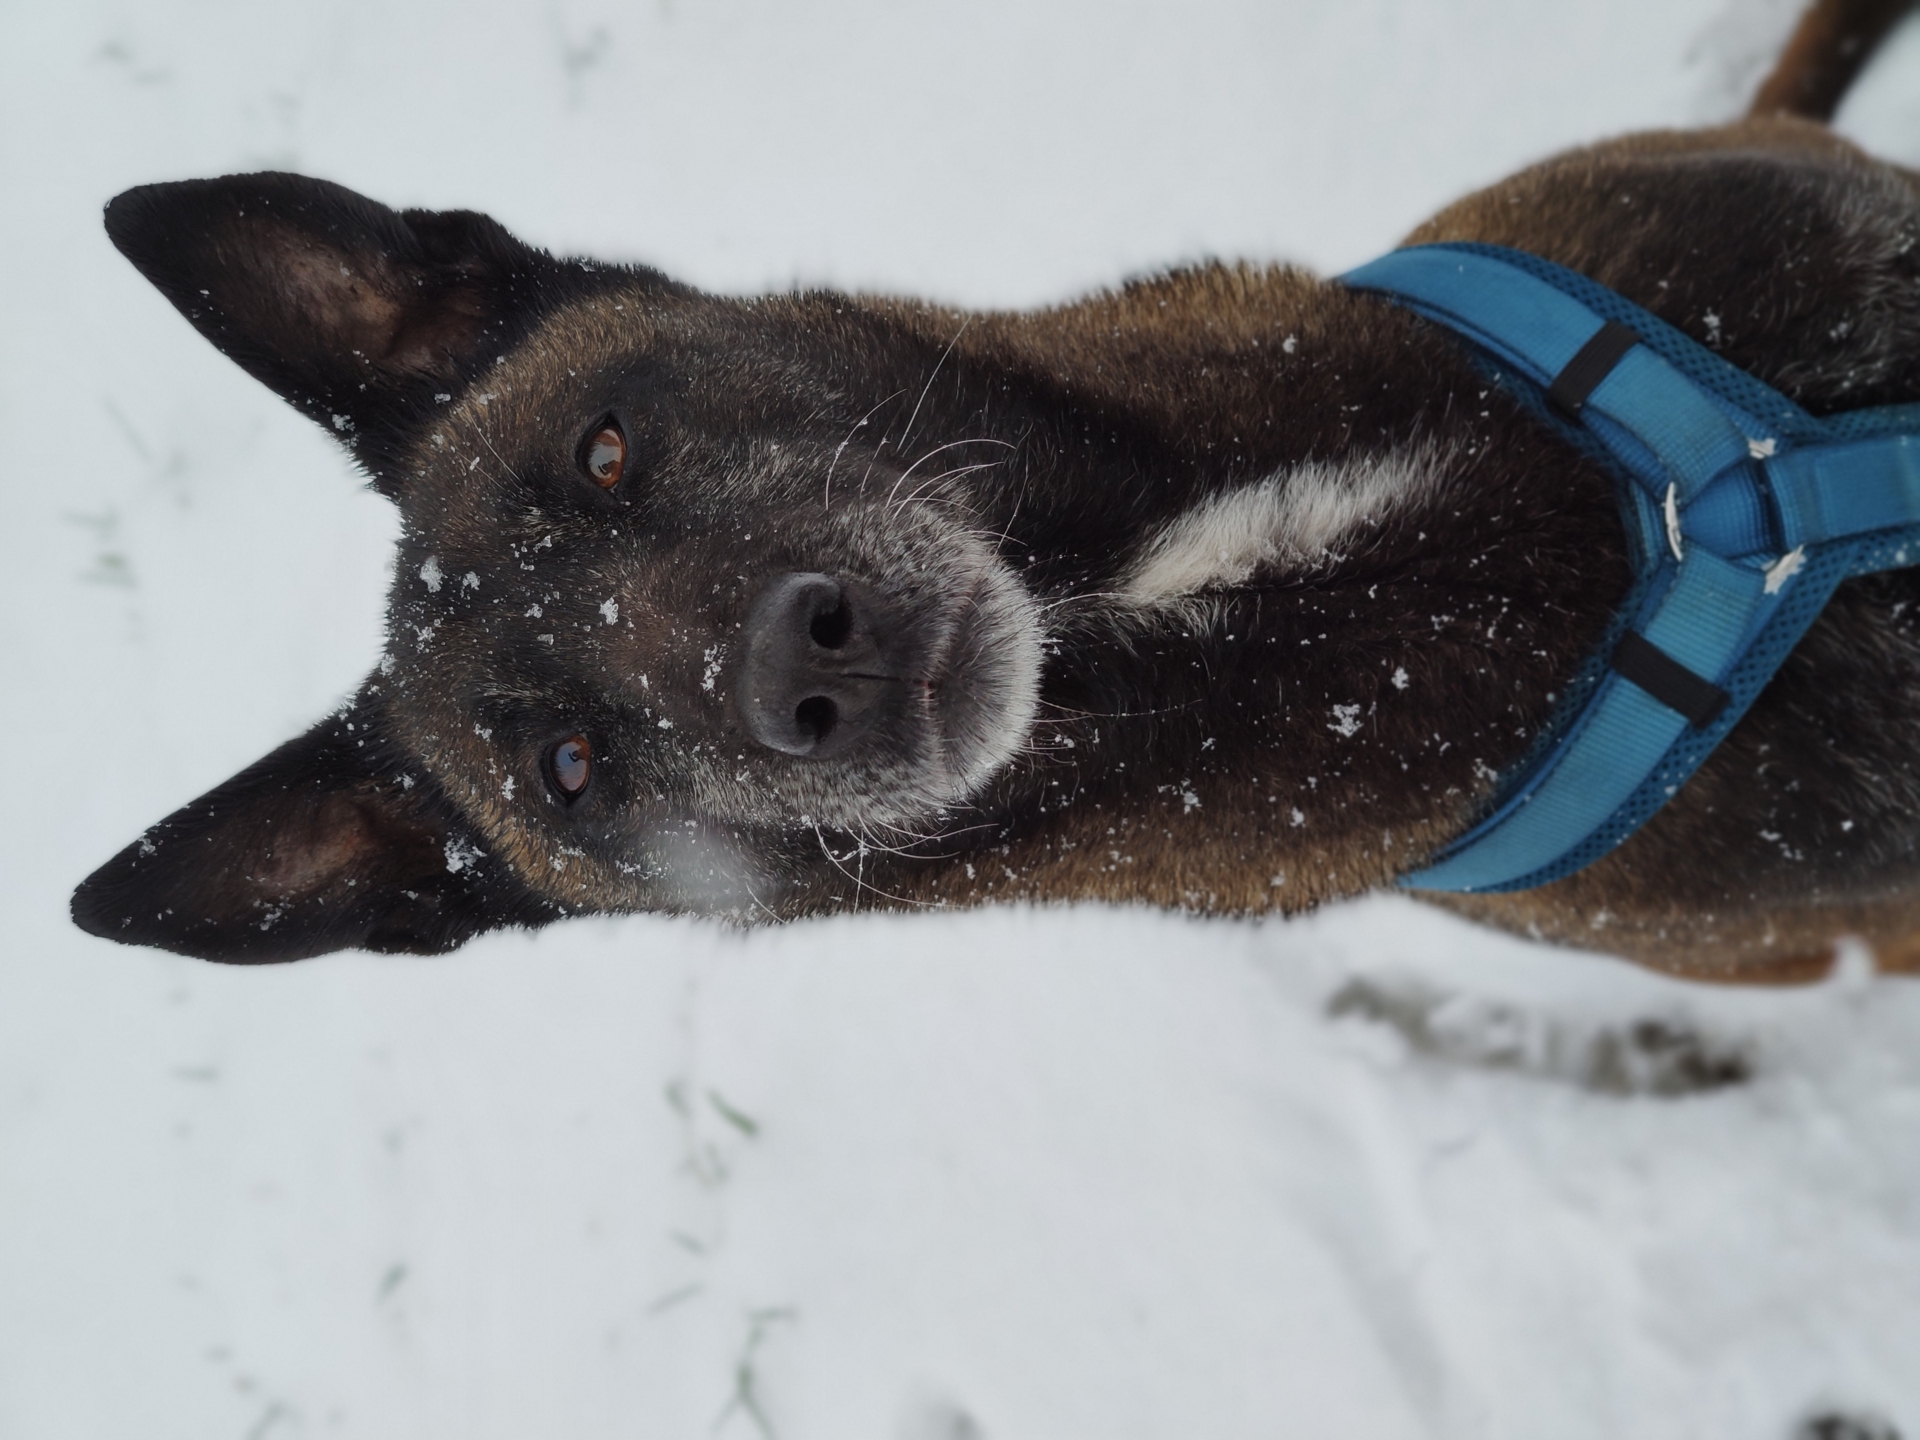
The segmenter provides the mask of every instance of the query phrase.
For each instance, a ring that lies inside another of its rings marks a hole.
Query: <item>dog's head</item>
[[[932,830],[976,795],[1024,742],[1036,704],[1041,639],[1035,604],[998,552],[1005,517],[973,477],[1001,462],[1000,441],[932,432],[920,403],[941,359],[938,344],[885,309],[829,294],[742,301],[703,296],[648,270],[555,261],[476,213],[393,212],[332,184],[282,174],[137,188],[107,207],[111,239],[212,343],[343,441],[404,517],[384,655],[352,704],[152,829],[79,887],[74,918],[92,933],[226,960],[282,960],[344,947],[445,950],[483,929],[586,910],[651,909],[782,913],[813,882],[822,831]]]

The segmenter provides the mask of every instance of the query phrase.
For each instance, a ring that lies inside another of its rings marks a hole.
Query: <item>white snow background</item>
[[[649,917],[568,923],[426,961],[353,955],[249,972],[92,941],[66,923],[70,886],[153,821],[301,729],[347,694],[374,659],[393,519],[327,439],[203,342],[105,241],[99,206],[126,185],[272,166],[332,177],[392,204],[481,208],[550,249],[645,261],[723,291],[823,282],[982,304],[1042,303],[1185,257],[1287,258],[1330,272],[1368,258],[1445,200],[1568,143],[1730,115],[1791,20],[1791,0],[966,0],[350,0],[301,8],[225,0],[14,0],[0,6],[0,663],[0,1436],[12,1439],[650,1440],[1230,1440],[1269,1436],[1782,1440],[1826,1406],[1920,1431],[1920,985],[1846,976],[1797,992],[1714,991],[1480,932],[1393,897],[1264,925],[1095,908],[839,920],[747,934]],[[1908,27],[1856,92],[1842,127],[1884,154],[1920,162],[1920,31]]]

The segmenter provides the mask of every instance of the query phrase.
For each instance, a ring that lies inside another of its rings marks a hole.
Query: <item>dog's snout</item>
[[[788,755],[824,759],[848,750],[872,730],[895,678],[887,672],[885,639],[888,629],[883,604],[848,582],[820,572],[783,575],[766,588],[750,610],[744,630],[744,658],[736,694],[747,731],[760,743]]]

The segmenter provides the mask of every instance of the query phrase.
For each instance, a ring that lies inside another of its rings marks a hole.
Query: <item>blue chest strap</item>
[[[1559,698],[1553,717],[1522,760],[1499,781],[1484,816],[1401,885],[1412,888],[1486,893],[1526,889],[1564,877],[1610,852],[1671,798],[1738,721],[1844,578],[1920,563],[1920,404],[1883,407],[1818,418],[1620,295],[1536,256],[1483,244],[1441,244],[1397,250],[1340,278],[1351,288],[1379,293],[1468,340],[1499,384],[1617,476],[1635,579],[1602,644]]]

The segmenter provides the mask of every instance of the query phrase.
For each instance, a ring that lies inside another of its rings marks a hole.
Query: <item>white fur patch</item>
[[[1442,468],[1431,447],[1423,446],[1385,456],[1337,463],[1310,462],[1228,493],[1212,496],[1165,525],[1146,542],[1122,582],[1122,596],[1137,607],[1155,607],[1211,590],[1242,585],[1263,569],[1304,570],[1324,564],[1359,541],[1391,511],[1419,501],[1434,488]]]

